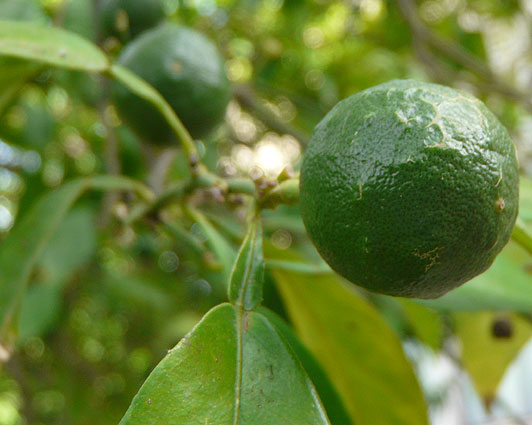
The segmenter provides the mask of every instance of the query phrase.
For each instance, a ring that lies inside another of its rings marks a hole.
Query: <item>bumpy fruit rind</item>
[[[301,210],[306,229],[321,255],[335,271],[349,280],[372,291],[395,296],[426,298],[438,297],[485,271],[508,241],[518,212],[518,167],[514,148],[507,131],[482,102],[468,94],[443,86],[409,80],[395,80],[358,93],[337,104],[316,127],[307,150],[301,172]]]

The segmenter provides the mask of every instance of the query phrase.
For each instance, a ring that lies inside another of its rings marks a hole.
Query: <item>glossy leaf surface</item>
[[[223,304],[212,309],[192,331],[161,361],[148,378],[131,404],[119,425],[182,425],[203,424],[222,425],[255,424],[268,425],[291,424],[328,424],[323,408],[309,379],[293,353],[273,325],[262,314],[255,312],[238,312],[234,306]]]
[[[101,50],[90,42],[72,33],[53,27],[36,25],[28,22],[0,21],[0,55],[8,56],[31,60],[59,67],[92,72],[100,72],[106,70],[109,65],[108,59]]]
[[[268,318],[280,332],[297,356],[314,385],[325,408],[329,419],[332,425],[352,425],[353,423],[346,408],[333,384],[320,364],[304,344],[300,340],[293,329],[279,316],[273,312],[263,307],[259,307],[259,312]]]
[[[256,307],[262,300],[262,291],[264,280],[264,267],[262,226],[259,218],[255,218],[251,223],[247,234],[243,242],[239,251],[231,274],[228,293],[230,301],[238,305],[242,305],[246,310],[250,310]]]

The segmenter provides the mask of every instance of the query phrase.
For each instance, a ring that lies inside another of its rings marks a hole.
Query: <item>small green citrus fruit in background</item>
[[[322,256],[335,271],[354,283],[375,292],[396,296],[427,298],[438,297],[486,270],[510,238],[518,210],[518,166],[513,145],[505,128],[481,101],[468,94],[443,86],[410,80],[395,80],[363,91],[342,101],[331,110],[315,129],[305,156],[301,173],[301,212],[308,233]]]
[[[231,95],[230,86],[225,73],[224,61],[213,43],[197,31],[180,26],[169,24],[145,32],[126,46],[117,62],[128,68],[144,79],[159,91],[177,114],[193,137],[200,138],[211,132],[222,120]],[[120,117],[144,139],[155,143],[164,144],[171,142],[174,138],[172,131],[160,113],[147,102],[133,94],[123,86],[115,83],[113,91],[114,100]]]
[[[103,0],[99,8],[98,19],[99,17],[100,37],[105,38],[113,36],[123,41],[126,41],[137,36],[138,34],[155,26],[163,20],[165,16],[162,0]]]

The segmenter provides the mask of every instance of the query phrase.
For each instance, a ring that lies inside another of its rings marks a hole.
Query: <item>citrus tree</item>
[[[530,279],[532,185],[520,169],[511,135],[531,108],[527,95],[492,72],[485,64],[480,32],[457,26],[459,10],[450,9],[431,21],[429,1],[418,7],[408,0],[345,3],[296,1],[175,3],[152,0],[64,1],[0,0],[0,362],[0,423],[241,424],[423,425],[438,401],[418,383],[414,365],[402,350],[407,340],[447,353],[468,371],[487,407],[493,405],[504,370],[531,336],[532,290]],[[493,1],[488,9],[469,4],[469,14],[506,17],[522,13],[517,5]],[[463,345],[458,355],[448,342],[457,340]]]

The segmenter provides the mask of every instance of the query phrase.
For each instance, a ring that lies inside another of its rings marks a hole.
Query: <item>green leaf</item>
[[[76,208],[67,215],[56,232],[51,239],[39,262],[40,273],[45,284],[49,284],[62,287],[77,269],[86,264],[92,259],[95,253],[97,244],[96,237],[96,215],[93,209],[86,207]]]
[[[28,214],[15,227],[2,242],[0,250],[0,295],[0,321],[2,334],[4,333],[11,317],[25,292],[32,270],[50,239],[59,226],[64,217],[75,201],[89,186],[87,180],[78,180],[67,184],[41,198]]]
[[[358,425],[406,425],[427,424],[427,412],[421,391],[413,371],[403,352],[400,341],[375,309],[351,288],[334,276],[318,275],[309,278],[296,273],[277,270],[273,273],[289,314],[301,338],[327,371],[349,411],[354,422]]]
[[[276,327],[300,361],[304,369],[313,383],[326,410],[329,419],[333,425],[352,425],[353,423],[346,408],[341,399],[337,391],[323,368],[312,354],[304,345],[297,336],[292,328],[283,319],[273,312],[263,307],[259,307],[258,311],[269,319],[272,324]]]
[[[442,311],[468,311],[491,310],[506,310],[527,313],[532,312],[532,281],[529,268],[530,260],[530,255],[516,243],[511,241],[496,258],[492,266],[484,273],[440,298],[432,300],[415,300],[420,303]]]
[[[70,32],[54,27],[49,27],[29,22],[6,21],[2,20],[0,24],[0,55],[15,57],[39,62],[58,67],[91,72],[101,72],[109,69],[109,61],[103,52],[90,42]]]
[[[462,362],[472,379],[479,394],[488,406],[495,398],[497,387],[509,365],[532,335],[532,324],[528,321],[515,314],[508,314],[487,312],[479,313],[457,313],[453,314],[455,325],[455,333],[462,345]],[[502,330],[495,329],[498,325]]]
[[[5,336],[12,317],[26,290],[33,268],[43,253],[52,237],[61,224],[65,216],[77,199],[88,189],[103,190],[134,190],[145,196],[149,193],[148,189],[138,182],[120,176],[96,176],[90,178],[74,180],[43,196],[14,228],[2,242],[0,246],[0,298],[0,337]]]
[[[260,217],[256,216],[250,223],[248,232],[242,244],[237,256],[230,278],[228,292],[228,297],[230,301],[237,305],[242,306],[247,310],[253,310],[262,300],[262,295],[264,280],[264,267],[262,227]]]
[[[399,299],[403,308],[403,312],[407,320],[408,324],[418,339],[436,351],[440,349],[443,339],[443,335],[442,320],[439,312],[408,299]]]
[[[201,321],[154,369],[133,401],[119,425],[150,425],[173,424],[187,425],[206,424],[259,424],[264,425],[295,424],[308,424],[317,425],[329,423],[310,380],[283,338],[265,316],[256,312],[239,312],[230,304],[223,304],[211,310]]]
[[[520,219],[518,219],[515,224],[512,235],[512,240],[517,243],[530,254],[532,255],[532,233],[526,224]]]
[[[519,213],[519,218],[525,221],[532,221],[532,180],[525,176],[520,176]]]
[[[0,115],[9,104],[14,97],[30,77],[34,75],[39,69],[39,65],[27,61],[14,58],[4,57],[0,57]]]
[[[223,273],[228,281],[236,256],[235,251],[233,247],[219,232],[205,216],[199,211],[192,208],[187,208],[186,211],[193,220],[198,224],[205,236],[207,245],[214,253],[218,260],[221,264]]]
[[[271,259],[267,259],[266,262],[267,267],[274,269],[280,270],[291,271],[303,274],[332,274],[333,272],[327,264],[323,262],[318,262],[318,264],[312,264],[304,262],[298,261],[281,260]]]
[[[46,285],[41,284],[30,287],[21,304],[18,320],[18,335],[20,339],[36,336],[42,336],[56,323],[59,318],[62,301],[62,297],[61,288],[55,285]]]

